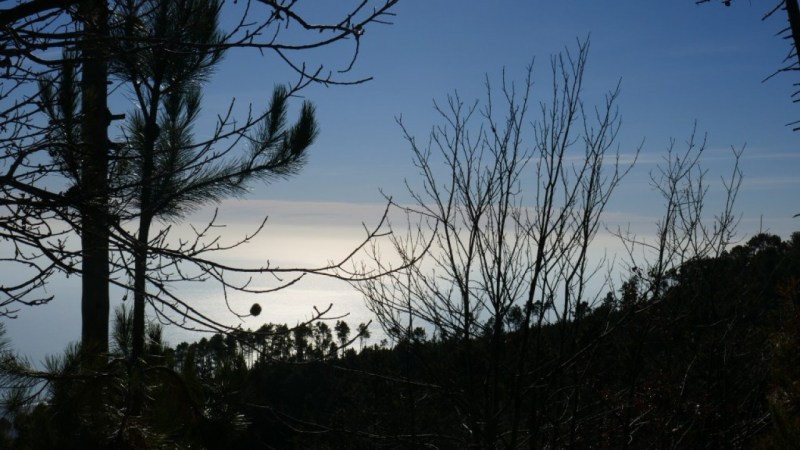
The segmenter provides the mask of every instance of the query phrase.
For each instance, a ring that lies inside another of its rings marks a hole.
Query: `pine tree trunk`
[[[106,44],[108,12],[106,0],[83,0],[79,6],[79,13],[84,23],[84,41],[82,45],[83,61],[81,83],[83,117],[81,130],[82,140],[81,177],[80,183],[81,195],[81,224],[82,266],[82,360],[85,365],[93,365],[102,361],[102,356],[108,353],[109,319],[109,243],[108,214],[108,137],[107,82],[108,78],[107,57],[104,49]]]
[[[142,363],[145,352],[145,334],[146,279],[149,233],[152,217],[148,214],[144,213],[140,220],[140,227],[135,254],[134,271],[134,301],[133,310],[132,343],[131,356],[132,364],[131,397],[129,407],[130,415],[139,416],[142,412],[144,396],[144,388],[142,376]]]

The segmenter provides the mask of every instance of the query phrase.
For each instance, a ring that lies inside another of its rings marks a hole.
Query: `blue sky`
[[[774,34],[785,26],[782,16],[760,21],[773,2],[735,2],[727,8],[718,3],[696,6],[693,0],[667,1],[523,0],[495,2],[468,0],[399,0],[391,26],[375,25],[366,28],[357,65],[342,80],[373,76],[373,81],[355,86],[311,86],[301,93],[316,105],[321,132],[303,172],[293,178],[264,187],[255,185],[248,199],[227,202],[222,211],[231,232],[249,231],[264,214],[270,217],[263,241],[230,256],[248,263],[260,257],[279,262],[315,264],[341,256],[360,236],[359,224],[376,222],[383,206],[380,189],[402,201],[406,199],[403,181],[415,182],[410,150],[395,119],[401,115],[410,132],[423,141],[439,120],[432,103],[457,90],[463,100],[482,99],[485,76],[497,83],[504,68],[509,79],[523,80],[525,68],[535,57],[534,99],[549,85],[549,56],[566,48],[574,49],[576,40],[591,36],[591,51],[584,85],[586,102],[593,103],[620,81],[622,92],[618,104],[623,123],[618,143],[623,154],[645,142],[639,164],[621,186],[609,208],[609,220],[652,226],[660,213],[658,197],[647,184],[648,174],[660,159],[671,137],[683,144],[695,126],[708,136],[708,151],[702,162],[709,171],[709,180],[716,181],[731,168],[730,146],[747,146],[741,163],[745,178],[739,198],[740,238],[746,238],[761,227],[787,237],[800,223],[790,216],[800,211],[797,193],[800,188],[800,134],[784,125],[800,118],[800,107],[791,103],[792,83],[800,80],[784,74],[762,84],[762,80],[780,67],[789,47]],[[257,110],[265,106],[275,83],[293,82],[295,78],[274,55],[248,51],[230,52],[204,91],[206,125],[234,98],[242,110],[250,102]],[[17,348],[37,360],[79,336],[79,320],[77,279],[56,282],[48,289],[59,296],[52,305],[22,312],[19,319],[6,323]],[[323,62],[331,71],[346,67],[353,47],[345,45],[296,56],[312,65]],[[342,3],[332,0],[313,2],[310,12],[323,19]],[[345,310],[358,307],[358,298],[350,291]],[[207,209],[192,219],[201,222],[211,215]],[[332,292],[328,284],[317,293]],[[303,291],[303,296],[313,296],[313,289]],[[46,329],[50,339],[40,338]]]
[[[372,82],[352,87],[311,86],[301,94],[316,104],[322,131],[303,173],[288,181],[254,189],[252,198],[314,202],[324,201],[366,203],[382,201],[378,189],[403,199],[403,180],[414,176],[410,152],[394,119],[401,116],[413,134],[422,140],[439,120],[432,103],[457,90],[463,99],[482,99],[485,76],[497,82],[504,67],[509,78],[522,81],[526,65],[535,58],[536,91],[544,92],[549,79],[549,56],[568,47],[574,50],[576,39],[592,38],[584,96],[591,103],[621,81],[622,89],[619,106],[623,121],[619,142],[622,153],[631,151],[644,140],[642,161],[631,176],[627,191],[639,194],[646,186],[646,177],[672,137],[680,144],[688,138],[696,121],[699,133],[707,133],[709,151],[703,162],[714,179],[726,172],[730,162],[729,146],[746,147],[743,163],[745,178],[740,204],[743,234],[751,234],[755,222],[784,235],[797,225],[789,219],[797,208],[793,202],[800,180],[796,170],[800,162],[795,147],[800,135],[784,125],[800,118],[800,109],[790,102],[793,78],[783,74],[765,83],[761,82],[780,66],[789,46],[774,34],[784,26],[782,15],[763,22],[761,18],[770,5],[752,2],[735,2],[730,8],[716,3],[696,6],[692,0],[666,2],[522,1],[497,2],[404,0],[398,4],[392,26],[374,25],[366,29],[357,66],[342,79],[373,76]],[[274,83],[294,80],[276,58],[241,52],[229,55],[207,90],[207,111],[235,96],[238,102],[262,102]],[[303,58],[312,65],[321,62],[334,71],[346,66],[352,47],[345,45]],[[654,202],[627,195],[624,183],[613,206],[621,212],[650,213]]]

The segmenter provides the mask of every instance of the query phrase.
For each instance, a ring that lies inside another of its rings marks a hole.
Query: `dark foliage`
[[[621,296],[610,295],[605,303],[566,324],[556,323],[541,328],[541,364],[528,374],[531,388],[523,394],[522,410],[533,448],[751,448],[763,443],[769,448],[791,448],[798,431],[798,404],[796,352],[797,326],[797,278],[800,273],[800,233],[787,242],[771,235],[759,235],[717,258],[691,261],[670,273],[665,294],[656,301],[640,302],[634,289]],[[458,402],[465,397],[450,387],[463,386],[468,373],[456,369],[465,351],[488,362],[489,342],[478,337],[467,349],[462,340],[402,341],[390,349],[371,347],[343,358],[300,365],[265,363],[252,366],[249,379],[255,395],[250,416],[253,420],[248,432],[254,442],[268,443],[276,448],[412,448],[426,444],[439,448],[453,448],[464,439],[463,412],[471,408]],[[518,333],[510,329],[502,345],[509,356],[518,343]],[[506,410],[495,421],[502,437],[512,411]],[[500,380],[511,386],[509,377],[499,376]],[[560,355],[572,355],[568,364]]]
[[[641,300],[635,278],[595,308],[590,308],[567,323],[552,323],[541,328],[539,362],[528,376],[521,408],[529,439],[525,447],[554,448],[793,448],[800,432],[800,397],[797,346],[800,341],[800,232],[787,241],[764,233],[716,258],[689,261],[670,273],[660,299]],[[466,347],[462,339],[426,339],[424,329],[390,346],[370,345],[356,353],[348,324],[266,325],[254,332],[220,335],[170,349],[151,347],[148,358],[168,376],[150,376],[147,415],[150,448],[197,445],[208,448],[456,448],[464,439],[463,412],[471,409],[454,387],[463,385],[468,373],[457,369],[466,351],[489,364],[490,340],[478,336]],[[4,437],[12,448],[59,448],[82,428],[80,407],[67,397],[78,395],[74,383],[67,390],[53,388],[49,401],[17,414]],[[520,344],[519,333],[509,322],[502,346],[504,356]],[[502,410],[494,425],[502,438],[513,411]],[[500,391],[513,389],[510,378],[500,374]],[[491,448],[505,448],[500,439]],[[568,365],[559,355],[571,355]]]

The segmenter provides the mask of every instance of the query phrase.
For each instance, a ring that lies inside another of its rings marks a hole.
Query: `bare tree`
[[[686,143],[684,150],[679,151],[674,140],[669,143],[662,163],[650,175],[651,186],[657,191],[663,202],[663,215],[656,224],[655,234],[649,237],[637,235],[629,230],[617,229],[615,233],[625,245],[629,268],[639,284],[640,300],[648,302],[657,301],[663,293],[665,280],[688,261],[719,257],[733,243],[739,219],[734,207],[743,176],[739,163],[744,149],[731,149],[732,170],[729,176],[720,178],[717,191],[722,193],[721,208],[709,216],[707,197],[710,186],[706,170],[701,166],[701,159],[706,149],[706,138],[698,139],[695,129]]]
[[[408,187],[415,205],[399,206],[414,225],[404,237],[394,237],[394,249],[409,261],[414,250],[432,243],[424,259],[403,272],[357,285],[386,332],[396,340],[410,340],[417,326],[433,330],[436,340],[451,350],[456,366],[429,371],[430,384],[438,386],[459,428],[442,431],[441,439],[487,448],[545,445],[540,431],[559,416],[568,417],[573,404],[567,402],[543,415],[529,405],[548,401],[543,388],[573,367],[575,355],[583,350],[575,339],[574,325],[595,298],[586,289],[599,261],[592,261],[589,250],[601,224],[600,214],[629,168],[620,166],[614,142],[621,124],[615,107],[619,88],[606,93],[605,103],[594,109],[585,108],[582,100],[584,72],[588,54],[588,42],[580,42],[576,52],[566,51],[551,58],[552,81],[547,97],[539,103],[537,118],[530,117],[533,65],[521,86],[507,81],[504,74],[500,90],[493,89],[488,81],[485,103],[465,104],[458,95],[448,97],[446,105],[436,105],[444,124],[433,129],[428,145],[423,147],[404,127],[421,179],[421,188]],[[560,324],[563,328],[560,351],[555,355],[545,351],[539,334],[546,324]],[[384,258],[376,248],[372,260],[381,269]]]
[[[636,407],[636,397],[643,394],[642,378],[644,364],[648,357],[646,350],[652,336],[664,322],[679,321],[682,317],[672,318],[658,308],[677,309],[674,305],[689,304],[699,299],[691,298],[676,298],[671,289],[684,274],[702,271],[700,278],[714,279],[715,275],[702,265],[703,261],[718,260],[733,245],[739,220],[734,207],[743,176],[739,163],[744,149],[731,148],[732,169],[729,175],[721,178],[715,183],[708,180],[708,171],[700,164],[706,148],[706,138],[699,139],[695,129],[681,151],[674,140],[670,142],[662,162],[650,175],[650,184],[661,197],[663,204],[663,215],[655,225],[655,233],[643,236],[621,228],[614,232],[626,248],[627,280],[623,282],[618,296],[613,297],[614,306],[623,312],[608,329],[619,328],[635,323],[628,331],[635,337],[622,356],[628,362],[622,372],[624,391],[617,393],[621,411],[616,411],[621,420],[619,441],[623,448],[637,447],[637,430],[645,425],[641,410]],[[677,423],[677,407],[674,414],[657,425],[662,427],[659,431],[665,442],[670,442],[671,448],[680,448],[683,437],[693,426],[689,423]],[[711,184],[715,184],[718,208],[710,213],[707,198]],[[671,388],[683,393],[695,360],[704,355],[696,355],[684,370],[684,385]],[[658,423],[658,419],[650,417],[653,423]],[[662,305],[667,299],[672,303]]]

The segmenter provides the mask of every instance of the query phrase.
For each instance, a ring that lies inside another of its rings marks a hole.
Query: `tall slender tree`
[[[109,281],[108,254],[109,250],[108,205],[108,159],[109,143],[107,130],[110,119],[107,104],[107,94],[108,74],[106,44],[108,33],[108,12],[105,0],[87,0],[80,3],[78,13],[83,19],[83,39],[80,44],[83,62],[81,81],[82,111],[80,153],[81,178],[79,183],[81,247],[83,251],[82,268],[82,330],[81,339],[86,361],[92,361],[96,356],[108,353]]]
[[[142,378],[137,371],[144,352],[145,303],[169,298],[163,282],[170,277],[164,266],[148,267],[148,257],[166,258],[173,271],[182,262],[195,262],[224,283],[221,273],[228,268],[201,257],[212,246],[196,242],[188,247],[168,248],[162,230],[153,238],[153,223],[173,220],[208,202],[244,193],[249,182],[287,177],[300,168],[317,129],[312,104],[305,102],[295,123],[287,121],[288,102],[293,93],[310,83],[347,84],[365,80],[337,80],[328,69],[298,64],[293,51],[332,45],[348,40],[355,42],[354,59],[366,25],[384,17],[397,0],[380,1],[373,10],[358,2],[344,19],[314,25],[304,19],[292,2],[235,2],[225,7],[242,15],[224,35],[216,29],[223,2],[211,0],[89,0],[77,2],[42,2],[0,11],[0,54],[10,66],[0,81],[28,95],[8,105],[10,96],[3,97],[0,138],[4,148],[0,186],[9,215],[0,218],[1,233],[21,251],[21,264],[49,260],[51,264],[37,270],[31,281],[1,292],[8,297],[3,306],[20,302],[56,270],[82,275],[82,365],[92,383],[78,383],[96,394],[79,409],[81,426],[94,430],[76,445],[91,448],[104,443],[114,421],[102,420],[116,404],[119,387],[98,389],[117,381],[119,359],[108,352],[109,285],[114,283],[133,292],[134,302],[131,353],[133,376],[125,417],[142,413]],[[273,51],[300,76],[292,86],[275,88],[265,112],[237,121],[223,113],[211,137],[195,140],[192,129],[200,111],[200,88],[226,49],[248,48]],[[109,142],[112,120],[125,117],[108,111],[109,82],[126,85],[138,107]],[[301,45],[285,44],[283,30],[289,25],[314,39]],[[127,284],[112,271],[128,271],[133,286]],[[64,48],[57,59],[41,49]],[[274,268],[256,267],[250,273],[269,273]],[[78,246],[69,241],[74,232],[81,236]],[[277,30],[264,41],[264,30]],[[53,223],[64,224],[54,232]],[[46,302],[44,297],[27,303]],[[294,271],[301,274],[317,270]]]
[[[147,264],[153,221],[178,219],[198,206],[245,193],[248,183],[258,179],[269,180],[295,173],[305,161],[305,152],[315,138],[317,131],[313,106],[308,102],[304,102],[298,121],[288,129],[286,120],[289,91],[282,87],[275,88],[270,104],[259,125],[248,137],[249,148],[243,156],[224,159],[208,145],[197,145],[193,135],[193,127],[200,111],[201,97],[200,88],[209,73],[221,59],[222,53],[218,45],[222,38],[218,30],[220,3],[215,0],[182,0],[170,2],[153,0],[124,9],[120,14],[124,25],[119,31],[119,41],[125,46],[116,52],[120,57],[111,61],[114,73],[131,87],[137,106],[127,123],[122,153],[119,158],[126,163],[118,178],[121,184],[116,191],[122,203],[129,201],[136,210],[123,216],[138,216],[138,230],[134,243],[132,359],[135,367],[144,354],[145,306],[147,298]],[[133,413],[139,414],[141,397],[134,394]],[[160,42],[158,46],[148,45],[149,41]]]

